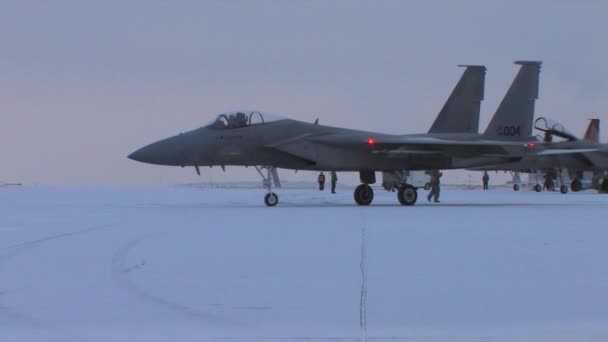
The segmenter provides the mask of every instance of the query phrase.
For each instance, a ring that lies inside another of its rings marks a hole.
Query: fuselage
[[[367,170],[384,171],[410,169],[417,170],[465,168],[497,163],[504,163],[518,159],[504,156],[469,156],[455,157],[444,154],[421,151],[414,153],[387,153],[381,146],[377,146],[373,141],[391,138],[401,138],[405,137],[418,138],[462,140],[481,140],[483,136],[476,134],[454,134],[392,135],[375,132],[349,129],[328,126],[288,119],[279,119],[258,124],[228,125],[212,124],[153,143],[138,150],[128,157],[132,159],[153,164],[177,166],[201,166],[228,165],[243,166],[266,165],[287,169],[308,170],[360,171]],[[337,137],[341,135],[360,137],[356,143],[346,146],[318,141],[325,136]]]

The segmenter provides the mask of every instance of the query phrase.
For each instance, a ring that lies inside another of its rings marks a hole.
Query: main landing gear
[[[276,175],[276,168],[272,166],[265,166],[263,167],[255,166],[255,168],[262,177],[263,179],[263,185],[267,188],[268,192],[264,198],[264,202],[266,206],[271,207],[276,206],[279,201],[278,195],[272,192],[272,185],[274,178],[275,173]],[[266,169],[266,175],[264,175],[263,169]]]
[[[513,185],[513,189],[514,191],[518,191],[520,190],[521,178],[520,173],[517,171],[513,171],[515,172],[512,172]]]
[[[360,179],[362,184],[357,187],[354,192],[354,198],[355,202],[359,205],[366,206],[371,204],[373,200],[374,196],[373,189],[368,185],[376,182],[375,171],[360,171]]]
[[[556,169],[555,168],[555,172],[551,172],[546,174],[545,187],[548,191],[555,191],[559,184],[559,191],[563,194],[567,194],[569,190],[566,180],[567,176],[568,175],[564,176],[564,171],[560,168]]]
[[[375,184],[375,174],[372,172],[360,172],[360,176],[362,184],[357,187],[354,192],[354,200],[359,205],[366,206],[372,203],[374,196],[373,190],[369,184]],[[398,187],[397,196],[398,200],[401,205],[410,206],[414,205],[417,200],[417,188],[412,185],[404,183]]]
[[[399,188],[398,193],[398,199],[401,205],[410,206],[414,205],[416,203],[417,199],[417,188],[409,184],[404,184]]]
[[[373,200],[374,196],[374,194],[373,190],[369,185],[364,183],[365,184],[358,185],[354,192],[354,199],[357,204],[366,206],[371,204]]]

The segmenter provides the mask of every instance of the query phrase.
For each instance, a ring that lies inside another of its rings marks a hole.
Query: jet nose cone
[[[128,156],[129,159],[140,162],[147,162],[148,159],[146,155],[145,147],[143,148],[141,148],[130,154]]]
[[[154,164],[158,164],[158,163],[162,157],[159,150],[154,147],[154,143],[143,147],[135,151],[128,156],[129,159],[140,162],[145,163]]]
[[[128,155],[128,158],[140,162],[152,164],[174,166],[183,165],[188,162],[187,157],[188,141],[180,136],[174,137],[162,140],[143,147]]]

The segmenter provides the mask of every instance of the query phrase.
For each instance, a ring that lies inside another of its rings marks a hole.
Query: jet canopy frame
[[[551,141],[551,136],[555,136],[572,141],[579,140],[576,136],[565,128],[562,124],[550,118],[546,117],[540,117],[535,120],[534,127],[539,130],[545,133],[545,141]]]
[[[214,129],[234,129],[247,127],[257,125],[262,125],[276,121],[283,120],[284,118],[274,115],[260,112],[261,111],[234,111],[225,113],[219,114],[215,120],[203,127]]]

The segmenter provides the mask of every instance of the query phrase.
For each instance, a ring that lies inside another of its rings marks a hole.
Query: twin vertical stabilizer
[[[484,96],[485,78],[486,69],[485,66],[464,66],[466,69],[441,110],[430,129],[428,133],[477,133],[479,124],[480,106]]]
[[[521,65],[520,69],[488,126],[484,134],[488,138],[504,140],[528,140],[532,135],[535,101],[538,97],[539,89],[539,78],[541,62],[537,61],[516,61],[515,64]]]

